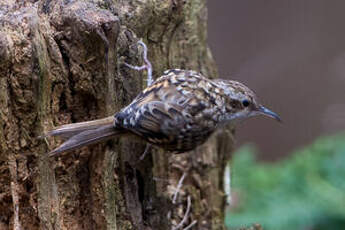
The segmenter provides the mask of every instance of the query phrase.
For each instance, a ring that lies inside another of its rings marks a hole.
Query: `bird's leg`
[[[148,59],[147,54],[148,50],[147,47],[144,42],[141,41],[143,40],[139,40],[138,43],[140,45],[143,47],[143,59],[145,64],[141,66],[134,66],[127,63],[124,63],[126,66],[130,68],[138,71],[147,70],[147,85],[149,86],[153,83],[152,70],[152,65],[150,61]]]

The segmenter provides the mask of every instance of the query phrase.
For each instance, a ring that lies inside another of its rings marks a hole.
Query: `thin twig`
[[[197,220],[194,220],[192,223],[182,230],[187,230],[194,226],[197,222]]]
[[[184,216],[182,220],[177,226],[172,228],[172,230],[175,230],[180,229],[187,220],[188,218],[191,206],[191,198],[189,195],[187,198],[187,208]]]
[[[143,59],[145,64],[141,66],[134,66],[127,63],[124,63],[126,66],[132,69],[139,71],[147,69],[147,85],[149,86],[153,83],[152,70],[152,65],[150,61],[148,59],[147,55],[148,51],[147,47],[143,41],[141,40],[139,40],[138,43],[140,45],[143,47]]]
[[[48,143],[47,137],[44,137],[44,140],[47,146],[49,146],[49,141]]]
[[[183,182],[187,174],[188,173],[184,172],[178,183],[178,185],[175,191],[172,202],[174,205],[176,202],[177,196],[183,184]]]
[[[148,76],[147,77],[148,86],[149,86],[153,83],[152,72],[152,65],[150,61],[149,61],[147,56],[148,50],[148,49],[145,43],[141,40],[139,40],[138,44],[142,46],[143,48],[143,53],[144,51],[143,58],[146,65],[147,73]]]
[[[127,63],[125,61],[124,63],[125,65],[130,68],[135,70],[139,71],[143,70],[147,68],[146,65],[139,66],[135,66]]]

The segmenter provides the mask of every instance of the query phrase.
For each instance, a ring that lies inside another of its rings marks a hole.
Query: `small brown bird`
[[[68,140],[48,154],[52,156],[113,137],[119,135],[130,134],[138,136],[151,144],[176,153],[180,153],[192,150],[206,141],[215,130],[225,124],[231,123],[261,114],[266,115],[280,121],[278,115],[258,103],[257,99],[253,91],[239,82],[219,79],[213,80],[208,79],[194,71],[174,69],[167,71],[150,86],[144,90],[127,106],[113,116],[97,120],[64,125],[47,132],[44,136],[60,136]]]

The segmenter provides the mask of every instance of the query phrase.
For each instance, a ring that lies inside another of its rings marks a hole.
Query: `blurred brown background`
[[[260,117],[252,119],[241,125],[237,130],[237,146],[247,142],[255,143],[260,151],[259,158],[267,160],[276,160],[288,154],[293,150],[309,143],[318,136],[331,134],[345,129],[345,1],[312,0],[308,1],[297,0],[287,1],[267,0],[263,1],[243,0],[219,0],[208,1],[209,15],[209,43],[218,66],[220,76],[227,77],[243,82],[256,92],[263,103],[281,116],[284,121],[282,125],[271,120]]]

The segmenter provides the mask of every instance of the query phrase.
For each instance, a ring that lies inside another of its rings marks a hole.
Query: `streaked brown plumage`
[[[149,143],[169,151],[179,153],[191,150],[204,143],[207,139],[216,129],[224,124],[260,114],[264,114],[279,120],[278,115],[258,104],[255,94],[248,88],[239,82],[218,79],[211,80],[194,71],[173,69],[165,71],[163,75],[136,97],[131,104],[124,108],[114,116],[98,120],[65,125],[55,128],[44,136],[59,136],[69,139],[50,153],[51,156],[68,151],[118,135],[129,134],[137,135]]]

